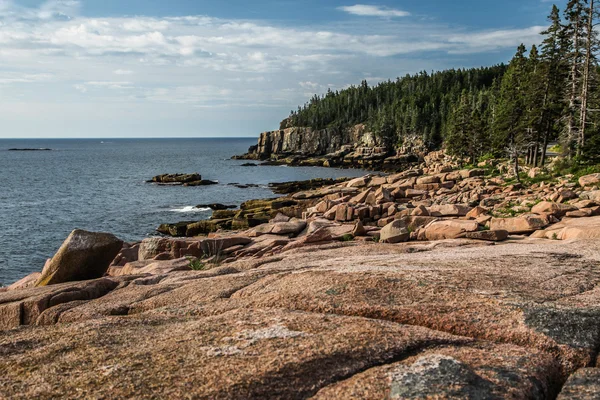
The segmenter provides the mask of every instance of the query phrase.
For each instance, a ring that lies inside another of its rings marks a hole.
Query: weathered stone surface
[[[600,190],[594,190],[596,191],[591,191],[583,192],[580,196],[581,199],[585,200],[589,200],[597,202],[600,202]]]
[[[600,344],[599,261],[596,241],[538,241],[530,239],[495,246],[459,239],[454,241],[389,245],[370,243],[334,243],[292,250],[264,259],[243,259],[206,271],[189,271],[72,283],[0,293],[0,329],[32,324],[55,325],[42,328],[28,327],[0,332],[0,390],[8,398],[128,398],[132,397],[263,398],[385,398],[388,393],[401,397],[460,398],[553,398],[570,373],[595,361]],[[290,243],[275,235],[265,235],[249,246],[262,251],[271,244]]]
[[[484,345],[469,347],[456,347],[446,346],[422,352],[403,361],[373,368],[320,390],[314,399],[351,399],[355,398],[368,399],[477,399],[534,398],[539,399],[552,397],[555,390],[555,379],[559,377],[558,369],[552,358],[542,352],[532,354],[519,347],[503,345],[497,346]],[[509,375],[514,379],[506,379]]]
[[[534,232],[547,226],[548,222],[546,218],[535,214],[526,214],[521,216],[512,218],[492,218],[489,224],[491,230],[505,230],[512,234],[525,234]]]
[[[557,203],[553,202],[544,201],[532,207],[531,212],[538,214],[550,214],[560,218],[564,216],[568,212],[577,210],[577,208],[573,205]]]
[[[476,232],[479,228],[478,223],[474,221],[460,220],[444,220],[442,221],[435,221],[426,226],[423,233],[425,239],[433,241],[448,239],[455,239],[460,237],[467,232]]]
[[[73,282],[58,284],[42,287],[37,287],[0,293],[0,330],[14,328],[24,325],[30,325],[35,324],[38,317],[46,310],[60,304],[81,300],[89,300],[100,297],[114,289],[119,285],[119,281],[114,278],[100,278],[102,279],[80,282]]]
[[[82,230],[74,230],[67,238],[58,251],[45,266],[40,277],[36,283],[37,286],[44,286],[67,282],[87,280],[98,278],[104,275],[112,261],[122,248],[123,242],[112,234],[87,232]]]
[[[469,239],[490,241],[497,242],[503,241],[508,239],[509,235],[508,231],[502,230],[483,230],[485,231],[469,232],[465,233],[465,237]]]
[[[380,234],[380,241],[383,243],[389,243],[393,244],[408,241],[410,237],[410,232],[402,220],[396,220],[386,225],[386,226],[381,229]]]
[[[588,218],[565,219],[561,222],[551,226],[546,229],[535,232],[532,237],[558,240],[581,239],[600,239],[600,217],[590,217]]]
[[[26,289],[34,286],[41,276],[41,272],[34,272],[23,278],[9,286],[8,285],[7,291]]]
[[[434,205],[429,208],[429,215],[437,217],[466,216],[473,208],[464,204],[449,204],[445,205]]]
[[[594,400],[600,398],[600,369],[596,368],[582,368],[569,377],[557,399],[560,400]]]
[[[579,178],[579,183],[581,187],[585,187],[592,186],[600,184],[600,173],[596,174],[594,174],[583,176]]]

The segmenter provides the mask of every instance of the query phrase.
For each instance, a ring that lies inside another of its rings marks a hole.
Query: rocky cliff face
[[[268,163],[283,164],[297,166],[313,166],[357,168],[392,171],[403,170],[411,163],[419,161],[420,157],[414,152],[412,146],[407,152],[405,147],[397,149],[392,145],[386,144],[383,139],[370,132],[363,123],[349,128],[339,129],[334,128],[319,130],[303,127],[294,127],[275,131],[265,132],[260,135],[257,145],[251,147],[248,153],[240,156],[234,156],[233,159],[247,159],[268,161]]]
[[[251,148],[249,154],[254,154],[259,159],[267,159],[275,155],[286,155],[295,154],[311,156],[322,156],[340,151],[347,145],[349,150],[364,148],[371,148],[384,147],[382,141],[373,134],[367,130],[365,126],[361,124],[350,128],[342,129],[337,129],[333,128],[321,130],[314,130],[310,128],[298,127],[294,127],[280,130],[261,133],[259,138],[258,145]]]

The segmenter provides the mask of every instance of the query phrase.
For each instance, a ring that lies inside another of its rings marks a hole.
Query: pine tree
[[[526,50],[525,46],[521,44],[511,62],[502,80],[497,107],[497,111],[496,124],[494,128],[494,144],[497,152],[506,152],[513,161],[514,165],[514,174],[519,180],[519,157],[526,145],[527,138],[525,134],[526,130],[525,90],[526,86],[527,66],[527,59],[525,55]]]
[[[584,67],[582,80],[580,117],[581,125],[578,142],[578,155],[581,156],[585,146],[586,138],[586,133],[588,122],[588,108],[590,97],[590,89],[591,83],[594,79],[595,69],[591,67],[596,64],[596,59],[595,52],[598,48],[598,37],[594,25],[594,20],[596,19],[597,13],[595,0],[589,0],[589,6],[587,9],[587,23],[585,27],[585,38]]]
[[[566,39],[567,46],[566,58],[570,67],[568,78],[566,123],[564,140],[566,155],[572,156],[579,137],[579,132],[581,124],[579,118],[580,104],[579,106],[582,83],[582,74],[584,66],[585,28],[587,24],[586,0],[569,0],[565,10],[565,16],[566,24],[564,27],[564,35]]]
[[[551,13],[548,18],[551,26],[541,34],[545,36],[541,47],[541,57],[543,64],[543,77],[545,89],[543,104],[543,115],[541,123],[542,135],[542,151],[540,164],[545,165],[547,147],[549,142],[554,139],[556,130],[563,112],[563,99],[565,98],[566,82],[567,76],[565,72],[567,68],[566,59],[566,54],[568,47],[567,41],[565,35],[565,30],[562,24],[559,9],[554,5]]]

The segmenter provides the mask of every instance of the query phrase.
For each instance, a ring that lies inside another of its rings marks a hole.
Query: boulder
[[[434,176],[425,176],[421,177],[416,180],[416,184],[419,185],[435,184],[440,183],[440,177],[438,176],[432,175]]]
[[[581,368],[572,375],[571,375],[563,387],[557,399],[558,400],[585,400],[600,399],[600,369],[596,368]]]
[[[477,219],[483,216],[485,216],[490,212],[487,209],[480,206],[478,206],[469,211],[466,215],[466,217],[470,219]]]
[[[597,174],[594,174],[583,176],[579,178],[579,183],[581,187],[587,187],[596,185],[600,184],[600,173],[595,173]]]
[[[430,212],[429,211],[425,206],[421,205],[419,205],[419,206],[412,210],[411,212],[411,216],[430,216]]]
[[[581,199],[584,200],[589,200],[597,202],[600,202],[600,190],[594,190],[596,191],[591,191],[583,192],[580,196]]]
[[[305,238],[299,239],[304,243],[315,243],[329,241],[333,240],[333,236],[334,236],[328,227],[321,227],[303,237]]]
[[[462,179],[466,179],[475,177],[484,176],[485,174],[485,170],[481,169],[473,169],[471,170],[463,170],[459,171],[459,173]]]
[[[123,242],[112,234],[89,232],[81,230],[75,230],[68,237],[54,256],[45,266],[39,279],[35,286],[44,286],[67,282],[88,280],[100,278],[105,274],[112,261],[122,248]]]
[[[573,206],[573,205],[557,203],[553,202],[544,201],[532,207],[531,212],[537,214],[548,214],[553,215],[559,218],[563,217],[568,212],[577,210],[577,207]]]
[[[307,224],[305,221],[299,220],[292,220],[288,222],[280,222],[265,224],[258,226],[254,228],[254,232],[259,235],[263,234],[286,235],[296,235],[303,231],[306,228]]]
[[[437,217],[466,216],[473,208],[465,204],[446,204],[444,205],[432,205],[429,209],[429,215]]]
[[[380,241],[383,243],[396,243],[405,242],[410,239],[410,232],[403,221],[399,220],[395,220],[387,225],[381,229],[380,234]]]
[[[592,209],[579,209],[579,210],[567,212],[565,216],[569,218],[580,218],[589,217],[593,216],[593,212]]]
[[[548,220],[542,216],[535,214],[526,214],[518,217],[510,218],[492,218],[490,222],[489,222],[491,230],[505,230],[512,234],[527,234],[543,228],[548,225]]]
[[[460,237],[465,233],[478,231],[479,227],[478,223],[474,221],[452,219],[450,220],[435,221],[426,226],[420,236],[427,240],[432,241],[450,239],[455,239]]]
[[[362,222],[359,220],[355,225],[354,230],[353,228],[352,235],[355,237],[360,237],[365,236],[367,235],[367,231],[364,226]]]
[[[580,218],[566,219],[557,224],[553,225],[546,229],[535,232],[532,237],[558,240],[581,239],[600,239],[600,217],[591,217],[587,218]]]
[[[495,242],[499,242],[508,239],[509,235],[508,231],[502,230],[483,230],[485,231],[467,232],[464,237],[469,239],[489,241]]]

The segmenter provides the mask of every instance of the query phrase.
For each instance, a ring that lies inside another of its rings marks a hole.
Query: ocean
[[[318,178],[353,177],[362,175],[365,171],[306,167],[266,166],[254,167],[241,167],[246,161],[229,159],[232,155],[245,153],[249,146],[257,143],[255,138],[217,139],[186,139],[0,140],[0,286],[9,284],[35,271],[41,271],[46,259],[51,257],[73,229],[110,232],[127,241],[139,241],[146,237],[158,235],[154,230],[162,223],[211,218],[212,211],[195,209],[198,204],[220,203],[237,206],[249,199],[276,197],[266,186],[270,183]],[[218,180],[220,185],[197,187],[158,186],[144,182],[160,173],[187,173],[198,172],[205,179]],[[49,148],[53,151],[7,151],[12,148]],[[232,183],[260,185],[252,188],[236,188]]]

